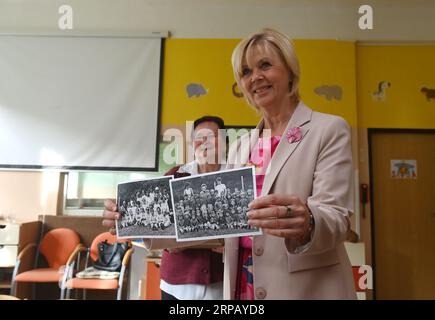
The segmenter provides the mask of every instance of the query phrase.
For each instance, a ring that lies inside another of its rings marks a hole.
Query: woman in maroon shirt
[[[160,271],[162,295],[162,299],[167,300],[180,299],[223,299],[223,293],[222,283],[223,279],[223,263],[222,254],[210,249],[177,248],[175,249],[165,249],[163,252]],[[217,171],[224,168],[220,162],[221,158],[217,152],[219,143],[221,143],[218,132],[219,129],[224,129],[224,121],[220,118],[212,116],[205,116],[194,121],[194,143],[195,157],[196,161],[191,162],[184,165],[175,167],[168,171],[165,175],[174,175],[175,178],[209,172]],[[110,200],[106,200],[105,207],[103,225],[110,227],[112,232],[115,232],[114,227],[114,222],[117,216],[116,207],[115,203]],[[214,152],[215,156],[215,163],[209,163],[201,160],[207,159],[207,152]],[[205,135],[201,136],[202,132],[210,133],[210,131],[214,133],[214,138],[212,139]]]

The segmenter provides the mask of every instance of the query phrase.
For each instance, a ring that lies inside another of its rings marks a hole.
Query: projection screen
[[[161,57],[163,38],[88,36],[44,36],[0,35],[0,169],[34,169],[57,168],[72,170],[113,170],[128,171],[153,170],[157,168],[160,103]]]

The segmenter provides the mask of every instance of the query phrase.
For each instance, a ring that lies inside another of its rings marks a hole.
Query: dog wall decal
[[[425,94],[427,101],[431,101],[431,99],[434,99],[435,101],[435,89],[431,89],[424,87],[421,90],[421,92]]]
[[[378,91],[373,92],[372,95],[373,100],[381,101],[385,101],[386,99],[386,90],[391,87],[391,84],[387,81],[380,81],[378,85]]]

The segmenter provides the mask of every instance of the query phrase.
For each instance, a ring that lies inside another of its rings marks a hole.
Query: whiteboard
[[[158,38],[120,37],[42,36],[0,35],[0,168],[29,169],[59,168],[71,170],[153,170],[157,168],[160,98],[161,61],[162,39]]]

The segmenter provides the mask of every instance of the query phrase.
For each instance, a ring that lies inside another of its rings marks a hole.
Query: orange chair
[[[131,247],[125,252],[122,262],[122,267],[118,279],[103,279],[91,278],[93,279],[85,278],[69,277],[66,282],[66,298],[70,299],[70,289],[84,289],[84,298],[86,298],[86,289],[95,290],[117,290],[117,300],[121,299],[123,285],[126,269],[129,263],[131,254],[133,253],[133,248]],[[90,248],[81,247],[80,251],[87,251],[85,266],[85,270],[88,267],[89,256],[94,263],[98,260],[98,244],[107,240],[108,243],[112,244],[116,242],[125,242],[128,240],[118,240],[115,236],[108,232],[105,232],[98,235],[93,241]],[[69,263],[73,263],[76,257],[71,257]]]
[[[67,264],[71,257],[76,255],[81,247],[79,235],[73,230],[66,228],[57,228],[46,233],[40,243],[39,248],[36,243],[31,243],[25,246],[23,250],[18,254],[12,277],[11,290],[11,295],[16,296],[17,283],[21,282],[42,283],[51,283],[49,282],[59,283],[61,291],[60,297],[62,298],[64,293],[65,285],[68,273],[72,272],[72,268],[74,268],[74,263]],[[37,268],[37,257],[35,263],[35,268],[30,270],[19,273],[20,263],[24,256],[36,248],[40,249],[37,251],[36,258],[40,252],[48,264],[48,268]]]

